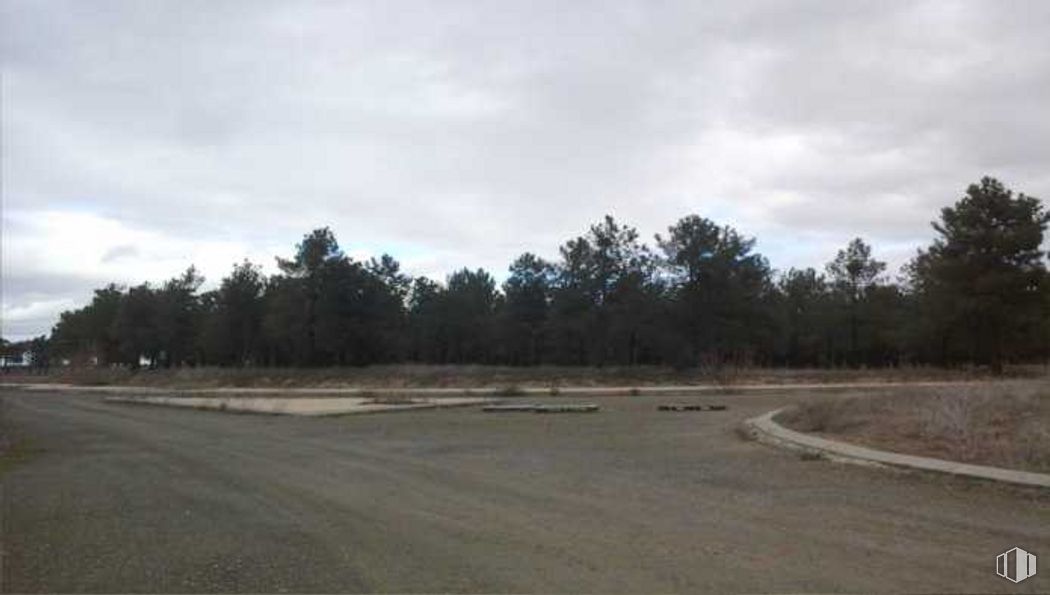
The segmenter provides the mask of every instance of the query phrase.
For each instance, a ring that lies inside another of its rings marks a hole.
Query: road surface
[[[483,413],[478,409],[451,409],[317,419],[213,412],[105,403],[94,394],[1,391],[6,425],[24,439],[31,456],[2,473],[2,590],[9,592],[763,592],[899,591],[1050,592],[1050,570],[1016,586],[994,575],[996,554],[1018,545],[1050,560],[1050,493],[986,483],[814,461],[741,439],[734,430],[740,420],[805,397],[796,393],[690,397],[609,397],[596,414]],[[680,401],[729,404],[727,412],[658,412],[657,404]]]

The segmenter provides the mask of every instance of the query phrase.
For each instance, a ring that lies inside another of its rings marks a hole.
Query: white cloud
[[[245,245],[219,240],[198,241],[165,235],[159,232],[132,227],[118,220],[106,218],[95,214],[64,211],[16,212],[4,214],[5,227],[15,232],[5,244],[3,268],[6,274],[17,276],[33,273],[41,275],[89,275],[98,279],[157,281],[171,277],[194,263],[202,270],[216,274],[226,271],[232,263],[251,254]]]
[[[559,244],[608,212],[637,227],[646,239],[689,212],[711,217],[756,236],[775,267],[822,265],[849,237],[864,236],[895,265],[932,236],[927,222],[985,173],[1036,196],[1050,197],[1050,118],[1050,44],[1044,43],[1050,3],[981,1],[882,3],[786,2],[544,2],[514,5],[477,2],[333,3],[303,1],[48,2],[9,0],[0,19],[2,52],[3,286],[5,310],[89,299],[91,288],[108,281],[159,281],[195,262],[214,281],[244,256],[268,266],[312,228],[330,224],[346,250],[362,255],[390,251],[412,272],[441,277],[458,267],[485,267],[498,274],[522,250],[554,257]]]

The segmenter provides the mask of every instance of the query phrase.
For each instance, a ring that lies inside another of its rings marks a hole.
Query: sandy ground
[[[490,399],[468,397],[422,398],[413,399],[411,403],[387,403],[375,402],[372,398],[354,397],[310,398],[192,397],[141,396],[128,397],[106,397],[105,402],[217,410],[235,412],[314,416],[401,411],[401,410],[479,405],[490,401]]]
[[[397,414],[335,417],[257,416],[157,407],[130,407],[102,402],[102,395],[1,391],[10,419],[30,441],[36,454],[2,474],[3,592],[1049,592],[1050,572],[1016,585],[994,575],[995,555],[1015,546],[1050,556],[1050,493],[985,483],[813,461],[741,439],[735,429],[741,420],[806,397],[798,392],[717,394],[695,397],[620,397],[601,400],[602,412],[582,416],[485,413],[478,408],[408,411]],[[725,412],[660,412],[659,403],[684,402],[729,404]]]

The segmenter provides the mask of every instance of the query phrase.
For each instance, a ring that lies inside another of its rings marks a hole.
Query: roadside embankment
[[[794,369],[720,366],[680,370],[659,366],[629,366],[585,367],[551,366],[518,367],[500,366],[395,364],[362,367],[286,368],[247,367],[243,368],[189,367],[137,371],[125,368],[56,368],[45,374],[3,374],[0,382],[55,383],[82,386],[142,386],[164,388],[351,388],[374,389],[423,388],[486,388],[510,391],[527,388],[670,386],[716,385],[720,386],[797,384],[973,381],[991,378],[986,371],[971,369],[950,370],[925,367],[901,367],[889,369]],[[1047,376],[1043,367],[1019,366],[1007,370],[1009,376],[1028,378]]]

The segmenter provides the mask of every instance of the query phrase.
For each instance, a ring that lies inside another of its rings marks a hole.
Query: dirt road
[[[733,432],[738,421],[800,398],[797,393],[691,397],[618,397],[599,400],[604,411],[585,415],[545,415],[453,409],[319,419],[221,413],[102,403],[100,395],[28,392],[3,389],[7,419],[36,453],[2,475],[3,591],[16,592],[272,592],[636,592],[895,591],[1050,592],[1050,571],[1016,586],[994,575],[995,555],[1016,545],[1050,558],[1050,494],[954,479],[809,461],[741,439]],[[658,412],[655,405],[668,402],[728,403],[727,412]]]

